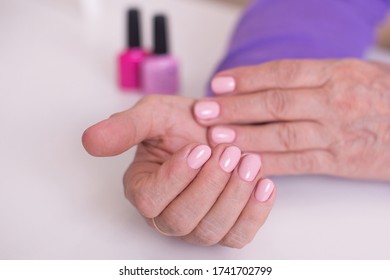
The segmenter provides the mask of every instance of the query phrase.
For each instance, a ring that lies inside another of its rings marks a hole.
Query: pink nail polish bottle
[[[140,17],[138,9],[130,9],[127,13],[127,49],[122,52],[118,57],[118,81],[119,87],[123,90],[137,90],[141,89],[141,65],[147,55],[146,51],[142,49],[141,37],[140,28]]]
[[[167,22],[165,15],[158,15],[154,17],[154,50],[153,55],[147,57],[142,66],[142,84],[144,93],[149,94],[178,94],[180,86],[179,77],[179,68],[177,60],[169,54]]]

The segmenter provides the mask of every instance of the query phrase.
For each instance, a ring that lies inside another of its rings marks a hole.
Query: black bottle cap
[[[161,55],[170,53],[169,52],[168,39],[167,20],[165,16],[163,15],[156,15],[154,18],[154,54]]]
[[[140,28],[141,30],[140,18],[140,14],[138,9],[129,9],[127,12],[127,47],[130,48],[137,48],[141,47],[142,44],[141,39],[141,35]]]

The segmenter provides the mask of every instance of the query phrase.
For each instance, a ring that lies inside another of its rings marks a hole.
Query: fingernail
[[[234,91],[236,87],[236,83],[234,78],[230,77],[217,77],[212,80],[212,86],[211,84],[212,89],[215,94],[223,94],[230,93]]]
[[[234,146],[233,146],[226,148],[222,155],[220,159],[220,166],[225,172],[229,173],[233,171],[239,162],[241,157],[241,151],[238,147]]]
[[[235,138],[236,138],[236,134],[234,130],[229,128],[223,127],[214,127],[211,132],[211,137],[214,143],[218,144],[223,143],[230,143],[234,142]]]
[[[272,181],[268,179],[263,179],[265,180],[260,181],[255,192],[255,197],[257,201],[261,202],[265,202],[269,199],[273,192],[275,187],[273,182]]]
[[[249,154],[242,158],[238,171],[239,176],[244,180],[249,182],[253,181],[256,177],[261,168],[261,160],[259,156],[255,154]]]
[[[194,110],[194,112],[197,118],[202,120],[206,120],[213,119],[219,116],[220,110],[219,104],[217,102],[209,101],[201,101],[196,103]]]
[[[211,155],[211,149],[209,146],[205,145],[199,145],[191,151],[187,159],[187,163],[191,169],[198,169],[204,165],[210,157]]]

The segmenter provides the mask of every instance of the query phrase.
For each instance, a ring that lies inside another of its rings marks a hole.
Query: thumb
[[[132,147],[149,138],[155,137],[160,132],[155,130],[160,130],[164,126],[154,126],[156,129],[152,129],[153,123],[159,120],[155,118],[154,119],[153,108],[160,108],[152,103],[153,98],[144,98],[132,108],[126,111],[114,115],[109,118],[98,123],[92,126],[85,131],[82,137],[82,143],[87,152],[94,156],[114,156],[122,153]]]

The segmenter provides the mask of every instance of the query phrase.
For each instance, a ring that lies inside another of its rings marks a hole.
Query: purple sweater
[[[258,64],[270,60],[294,58],[362,58],[368,47],[374,44],[376,27],[384,18],[390,7],[390,0],[253,0],[243,15],[234,33],[226,56],[219,67],[218,71],[239,66]]]

